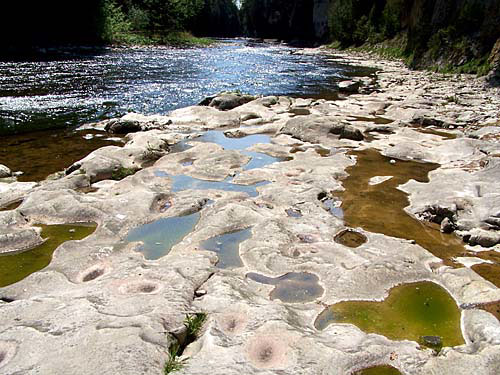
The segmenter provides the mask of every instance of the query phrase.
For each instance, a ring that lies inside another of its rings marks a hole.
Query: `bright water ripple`
[[[31,62],[0,62],[0,132],[13,128],[28,130],[60,126],[79,125],[83,123],[118,116],[131,111],[149,114],[156,113],[165,114],[174,109],[196,104],[206,96],[225,90],[239,90],[246,93],[256,94],[328,97],[335,92],[336,82],[353,74],[367,74],[344,65],[340,65],[321,56],[306,56],[293,54],[294,48],[280,46],[260,45],[250,47],[245,40],[227,40],[215,47],[184,49],[160,48],[135,48],[105,49],[102,53],[91,56],[73,56],[65,59]]]

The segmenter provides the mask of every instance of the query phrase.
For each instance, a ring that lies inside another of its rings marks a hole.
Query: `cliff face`
[[[313,0],[313,18],[314,36],[321,40],[328,36],[328,9],[330,4],[330,0]]]
[[[327,34],[327,21],[328,0],[247,0],[242,3],[241,16],[246,34],[257,37],[266,38],[276,38],[286,40],[298,39],[307,40],[312,40],[320,38]]]
[[[387,41],[398,35],[407,42],[400,46],[403,55],[407,57],[413,66],[418,67],[438,66],[443,69],[451,69],[462,66],[464,71],[485,71],[490,68],[488,64],[488,57],[495,43],[500,36],[500,0],[341,0],[330,0],[329,13],[329,23],[331,39],[339,41],[344,46],[368,43],[373,44]]]

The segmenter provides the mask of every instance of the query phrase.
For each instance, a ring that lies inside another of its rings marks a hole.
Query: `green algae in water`
[[[59,246],[65,242],[73,240],[80,240],[88,236],[94,232],[96,228],[96,224],[67,224],[65,225],[39,225],[42,229],[41,235],[46,241],[38,246],[30,250],[13,254],[8,254],[0,255],[0,287],[10,285],[23,279],[31,274],[44,268],[50,264],[53,253]]]
[[[420,341],[421,336],[438,336],[442,338],[443,346],[455,346],[465,344],[462,336],[460,322],[460,311],[452,297],[440,286],[431,282],[420,282],[397,286],[390,290],[388,298],[383,302],[363,301],[346,301],[338,303],[329,307],[318,316],[314,324],[317,329],[324,330],[329,324],[338,323],[347,323],[355,325],[366,333],[375,333],[383,335],[393,340],[406,340]]]
[[[239,244],[252,237],[251,227],[243,230],[237,231],[214,237],[202,242],[202,247],[207,250],[216,252],[219,259],[216,266],[223,269],[236,268],[243,266],[239,253]]]
[[[371,367],[357,371],[351,375],[401,375],[401,372],[395,368],[391,366],[387,365],[382,366]]]
[[[143,244],[141,251],[146,259],[151,260],[156,260],[168,254],[173,246],[180,242],[185,236],[193,230],[200,217],[200,213],[198,212],[192,214],[183,216],[175,217],[163,218],[131,230],[124,241],[129,242],[142,242]]]

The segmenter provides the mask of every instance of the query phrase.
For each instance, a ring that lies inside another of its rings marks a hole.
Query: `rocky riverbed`
[[[401,63],[376,60],[369,56],[338,53],[330,58],[378,69],[376,76],[342,85],[342,100],[225,95],[207,99],[202,105],[179,109],[166,116],[130,115],[83,128],[126,133],[126,145],[102,147],[55,176],[40,182],[17,182],[6,167],[0,187],[0,250],[6,258],[35,247],[44,241],[39,224],[98,223],[94,232],[83,239],[65,242],[56,249],[50,265],[11,285],[0,288],[0,372],[7,374],[161,374],[172,346],[185,343],[185,316],[194,313],[207,313],[207,320],[198,338],[183,350],[181,374],[348,374],[378,366],[405,374],[499,374],[500,364],[500,91],[471,76],[449,76],[407,70]],[[350,324],[348,302],[391,304],[395,293],[408,302],[408,309],[396,310],[359,305]],[[317,48],[300,52],[306,54],[331,53]],[[392,319],[394,323],[377,331],[380,322]],[[413,326],[424,309],[421,326]]]

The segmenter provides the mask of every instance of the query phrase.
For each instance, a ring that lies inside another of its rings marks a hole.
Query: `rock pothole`
[[[305,272],[291,272],[275,278],[269,277],[256,273],[251,272],[246,275],[246,277],[259,283],[276,286],[270,294],[271,300],[278,299],[286,303],[299,303],[312,302],[323,294],[324,290],[319,284],[319,276]]]
[[[108,271],[107,267],[100,265],[95,265],[80,273],[79,280],[81,282],[89,282],[97,279],[107,273]]]
[[[131,295],[136,294],[154,294],[159,291],[161,287],[158,283],[152,281],[146,280],[141,281],[136,281],[124,284],[119,289],[122,294],[127,294]]]
[[[286,367],[288,360],[288,354],[287,356],[288,346],[280,338],[272,335],[267,336],[257,336],[251,339],[247,346],[247,355],[251,363],[258,368],[279,368]]]
[[[367,237],[363,234],[357,231],[350,229],[346,229],[337,234],[334,238],[334,241],[338,243],[347,247],[354,248],[360,247],[362,245],[367,242]]]
[[[0,341],[0,368],[4,367],[6,365],[13,359],[15,355],[17,350],[17,346],[15,343],[7,341]]]

